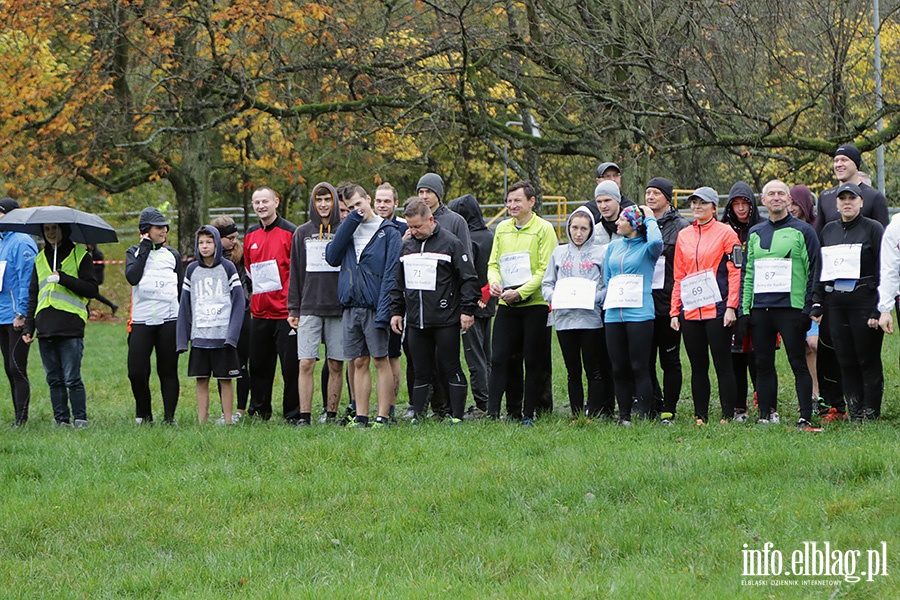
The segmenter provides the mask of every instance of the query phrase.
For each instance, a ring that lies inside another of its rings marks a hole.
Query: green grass
[[[134,407],[125,371],[125,332],[122,323],[91,323],[88,328],[84,373],[92,428],[81,431],[55,429],[37,348],[30,353],[33,388],[31,420],[24,430],[0,430],[0,564],[5,575],[0,597],[258,597],[355,598],[360,597],[721,598],[736,595],[755,598],[900,598],[896,571],[900,494],[896,461],[900,432],[897,426],[897,345],[892,338],[885,350],[888,386],[883,421],[859,427],[841,423],[815,435],[780,426],[711,425],[697,429],[683,420],[670,427],[637,423],[629,430],[604,422],[570,424],[564,404],[564,375],[560,360],[554,374],[557,414],[531,428],[486,422],[450,427],[437,423],[362,431],[323,425],[293,429],[276,420],[233,427],[197,426],[192,381],[183,377],[178,428],[133,426]],[[836,586],[742,587],[742,545],[757,550],[770,541],[789,558],[805,541],[830,542],[833,549],[864,551],[888,543],[888,578]],[[796,413],[790,377],[781,377],[781,412],[789,422]],[[0,377],[0,419],[13,419],[8,384]],[[682,414],[689,414],[689,386],[686,378]],[[162,410],[157,391],[153,407]]]

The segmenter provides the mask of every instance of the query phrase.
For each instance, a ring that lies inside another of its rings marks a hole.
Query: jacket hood
[[[213,264],[208,267],[215,267],[223,261],[223,247],[218,229],[210,225],[205,225],[200,228],[195,236],[195,252],[194,257],[196,262],[201,266],[207,266],[202,260],[199,250],[199,234],[201,231],[210,233],[214,239],[216,248]]]
[[[310,194],[309,207],[309,221],[318,226],[325,225],[326,230],[330,224],[332,234],[340,223],[340,208],[338,202],[338,196],[335,188],[327,182],[320,182],[314,186]],[[316,192],[324,188],[329,192],[334,200],[331,212],[327,223],[323,223],[315,207],[315,200]]]
[[[448,206],[449,209],[463,217],[467,223],[470,231],[482,230],[486,230],[487,228],[480,205],[479,205],[475,196],[471,194],[466,194],[451,201]]]
[[[590,233],[588,237],[582,245],[582,247],[592,243],[594,239],[595,227],[593,217],[591,211],[583,206],[576,209],[569,217],[566,224],[566,234],[569,245],[575,245],[570,234],[569,228],[572,218],[579,214],[586,215],[591,225]]]
[[[731,187],[725,208],[722,222],[734,226],[742,225],[733,212],[732,205],[735,198],[744,198],[749,200],[751,205],[750,216],[747,226],[752,226],[756,224],[760,221],[759,211],[754,194],[750,186],[744,182],[737,182]]]

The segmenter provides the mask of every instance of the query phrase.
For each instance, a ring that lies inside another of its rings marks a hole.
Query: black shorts
[[[238,378],[240,374],[240,361],[236,348],[227,346],[220,348],[203,348],[191,347],[188,368],[188,376],[192,378],[206,378],[227,379]]]

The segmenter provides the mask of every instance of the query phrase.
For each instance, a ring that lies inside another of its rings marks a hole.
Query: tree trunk
[[[178,249],[185,256],[189,257],[194,255],[194,236],[197,229],[208,222],[209,176],[210,172],[209,155],[206,135],[202,133],[194,133],[186,137],[182,144],[182,160],[179,166],[169,172],[168,177],[176,194],[178,217]]]

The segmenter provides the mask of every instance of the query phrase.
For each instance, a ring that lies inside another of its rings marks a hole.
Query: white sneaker
[[[733,418],[733,422],[740,423],[744,423],[748,421],[748,414],[745,412],[741,413],[739,413],[735,414]]]
[[[74,429],[80,429],[87,428],[89,425],[89,421],[85,419],[75,419],[73,425]]]
[[[780,422],[780,418],[778,413],[773,411],[770,415],[769,419],[770,423],[774,424],[778,424]]]

